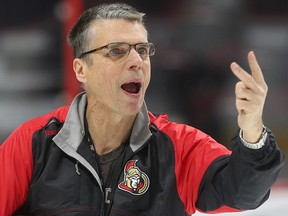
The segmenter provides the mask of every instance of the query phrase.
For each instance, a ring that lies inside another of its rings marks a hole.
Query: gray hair
[[[94,35],[91,33],[95,32],[95,29],[90,28],[92,23],[97,20],[118,19],[122,19],[127,20],[131,22],[136,22],[140,23],[145,27],[143,22],[143,18],[145,14],[137,11],[136,9],[129,5],[122,3],[114,3],[110,4],[103,4],[90,8],[83,13],[75,24],[71,30],[68,35],[68,44],[72,47],[73,51],[74,57],[80,57],[81,53],[85,52],[91,42],[90,38]],[[84,59],[87,61],[89,59]]]

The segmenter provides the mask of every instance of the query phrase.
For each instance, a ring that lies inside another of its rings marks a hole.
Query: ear
[[[76,57],[73,61],[73,69],[75,73],[76,77],[79,82],[84,83],[86,82],[86,76],[85,69],[86,65],[81,59],[77,58]]]

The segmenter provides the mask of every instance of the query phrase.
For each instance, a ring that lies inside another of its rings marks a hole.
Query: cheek
[[[94,64],[94,68],[93,73],[91,78],[93,81],[94,87],[101,91],[101,92],[105,94],[105,92],[110,91],[111,87],[112,87],[113,77],[114,77],[113,74],[110,74],[112,70],[108,67],[107,66],[107,60],[99,62],[98,62]]]
[[[104,70],[106,71],[101,71],[101,75],[100,80],[101,83],[98,83],[102,86],[103,90],[103,94],[110,95],[116,94],[115,93],[116,89],[115,88],[116,84],[115,82],[117,78],[116,79],[116,74],[111,73],[112,70]]]
[[[146,90],[150,82],[151,77],[151,73],[150,64],[147,68],[146,67],[144,71],[145,83],[145,90]]]
[[[109,80],[109,78],[107,79],[105,79],[103,83],[104,94],[108,94],[110,95],[114,94],[115,90],[115,85],[111,77]]]

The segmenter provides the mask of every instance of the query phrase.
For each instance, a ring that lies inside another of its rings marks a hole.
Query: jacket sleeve
[[[24,201],[25,201],[29,186],[32,176],[33,163],[32,154],[32,134],[30,130],[24,125],[22,125],[12,133],[4,143],[0,147],[0,210],[0,215],[12,215],[15,210],[21,206]]]
[[[190,215],[196,211],[196,203],[198,195],[199,186],[204,175],[211,163],[218,158],[224,156],[228,156],[232,153],[226,147],[218,143],[208,135],[197,129],[183,124],[178,124],[173,122],[169,122],[167,115],[160,115],[152,122],[157,126],[160,131],[169,137],[174,147],[175,165],[175,169],[176,185],[179,197],[184,205],[185,211]]]
[[[271,186],[275,182],[284,163],[284,155],[278,147],[275,141],[275,137],[269,129],[267,129],[268,135],[264,146],[259,149],[249,149],[242,144],[239,136],[237,136],[231,141],[232,152],[231,156],[223,156],[218,158],[209,166],[202,179],[198,195],[196,206],[200,211],[212,213],[217,213],[227,211],[248,210],[257,208],[268,199]]]

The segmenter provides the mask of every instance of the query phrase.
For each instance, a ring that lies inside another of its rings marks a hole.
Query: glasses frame
[[[81,53],[77,58],[81,58],[85,55],[99,51],[104,49],[108,49],[110,47],[108,46],[115,45],[122,45],[124,44],[129,46],[129,49],[127,53],[125,54],[128,54],[131,50],[133,47],[137,52],[136,46],[141,45],[146,45],[144,46],[148,45],[153,48],[154,48],[154,51],[151,55],[149,51],[147,54],[147,56],[153,56],[155,54],[155,50],[156,48],[154,44],[152,43],[142,43],[130,44],[123,42],[114,42],[103,46]],[[142,56],[142,54],[138,54],[141,56]]]

